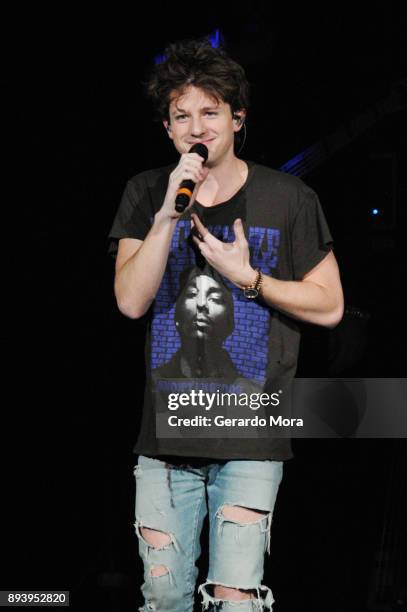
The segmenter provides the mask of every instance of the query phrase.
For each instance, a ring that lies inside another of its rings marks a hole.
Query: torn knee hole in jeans
[[[158,577],[169,573],[169,569],[167,566],[163,565],[151,565],[150,570],[150,576],[154,577]]]
[[[216,513],[216,517],[218,522],[218,526],[217,530],[220,535],[222,534],[224,523],[227,522],[235,524],[237,529],[236,536],[238,539],[239,529],[242,528],[248,529],[258,528],[261,533],[267,533],[267,538],[265,550],[270,554],[270,540],[271,528],[272,512],[266,511],[253,510],[249,508],[235,504],[227,503],[219,507]],[[251,520],[243,522],[235,518],[239,514],[246,517],[250,516]],[[226,508],[227,514],[233,514],[234,517],[226,516],[224,511]],[[233,513],[228,510],[233,508]]]
[[[150,583],[153,584],[153,582],[162,578],[167,577],[171,586],[174,586],[175,581],[172,572],[168,566],[162,565],[150,565],[149,575]]]
[[[269,512],[265,511],[256,510],[243,506],[235,504],[224,504],[218,509],[217,514],[219,516],[223,516],[227,520],[238,523],[243,525],[254,524],[261,521],[266,517]],[[241,516],[243,520],[239,520],[239,515]]]
[[[238,612],[239,607],[247,604],[248,599],[234,600],[235,601],[225,598],[220,598],[213,595],[216,586],[221,586],[233,589],[241,590],[239,586],[231,585],[209,580],[202,584],[198,588],[198,593],[202,593],[202,609],[207,610],[211,604],[215,604],[227,601],[230,607],[236,606]],[[255,608],[261,611],[265,608],[272,610],[272,604],[275,602],[270,588],[265,585],[260,584],[252,589],[244,589],[247,591],[252,591],[255,593],[254,598],[249,600]]]
[[[211,588],[209,592],[214,598],[235,601],[254,599],[256,595],[256,589],[246,589],[238,587],[227,587],[221,584],[210,585]]]
[[[138,519],[134,524],[135,529],[138,537],[146,546],[148,552],[150,549],[159,550],[163,550],[168,549],[172,544],[176,550],[179,551],[179,547],[174,535],[175,534],[165,532],[165,531],[144,524],[142,520]],[[141,531],[142,527],[158,533],[162,534],[166,536],[165,543],[158,545],[154,545],[154,543],[148,541],[143,535]]]

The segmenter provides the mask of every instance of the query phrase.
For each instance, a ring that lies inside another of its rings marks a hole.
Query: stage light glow
[[[211,34],[207,35],[207,38],[211,44],[212,48],[217,48],[221,46],[222,42],[222,36],[221,32],[219,28],[216,28]],[[155,64],[157,65],[165,61],[166,60],[166,56],[162,53],[155,56],[154,59]]]
[[[212,46],[212,47],[217,48],[220,46],[221,38],[221,34],[220,29],[215,29],[215,31],[211,34],[208,37],[209,40]]]

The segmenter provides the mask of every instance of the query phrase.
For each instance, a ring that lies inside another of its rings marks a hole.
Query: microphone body
[[[189,204],[196,184],[192,179],[186,179],[182,181],[177,191],[175,203],[175,210],[181,214]],[[188,153],[196,153],[204,158],[204,164],[207,160],[208,156],[208,149],[205,144],[199,143],[195,143],[191,148]]]

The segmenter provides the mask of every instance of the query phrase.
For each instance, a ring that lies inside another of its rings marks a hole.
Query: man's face
[[[171,100],[169,109],[170,119],[170,128],[169,135],[180,154],[187,153],[193,144],[200,142],[208,147],[209,154],[206,166],[211,167],[216,166],[226,159],[233,157],[234,133],[239,131],[239,127],[233,120],[230,105],[220,100],[216,100],[197,87],[190,85],[181,96],[174,90],[171,95]],[[238,113],[243,117],[245,112],[241,111]],[[168,122],[164,122],[164,126],[168,128]]]
[[[204,275],[199,275],[191,280],[180,298],[181,302],[177,309],[177,314],[179,321],[179,331],[181,335],[187,335],[191,337],[203,338],[220,342],[226,337],[228,326],[228,319],[231,315],[227,311],[227,302],[225,296],[224,291],[219,283],[211,277]]]

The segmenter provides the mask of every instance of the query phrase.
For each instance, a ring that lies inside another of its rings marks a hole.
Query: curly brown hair
[[[243,67],[231,59],[223,47],[213,48],[210,42],[206,37],[196,39],[187,39],[168,44],[164,54],[164,60],[153,68],[148,81],[144,83],[146,94],[151,100],[156,114],[155,121],[169,120],[170,95],[175,89],[181,96],[190,84],[200,88],[208,95],[229,104],[232,114],[241,109],[248,109],[250,86]]]

